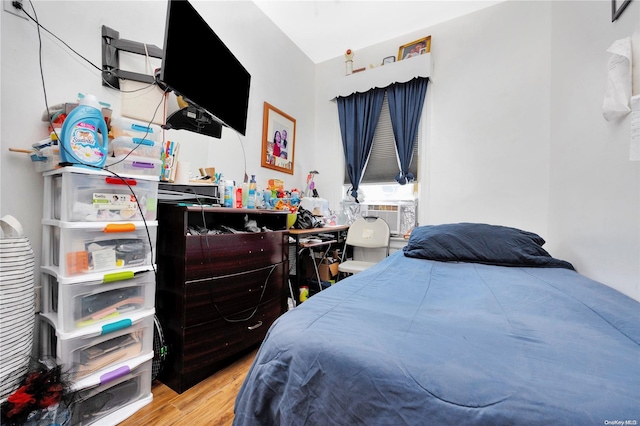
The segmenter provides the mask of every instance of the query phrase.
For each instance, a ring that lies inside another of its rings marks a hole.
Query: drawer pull
[[[133,324],[131,319],[122,319],[124,320],[117,321],[113,323],[107,324],[102,326],[102,330],[101,335],[104,335],[125,328],[129,327]]]
[[[100,383],[101,385],[107,383],[116,379],[124,376],[130,373],[130,368],[127,366],[123,366],[121,367],[116,369],[112,371],[106,373],[100,376]]]
[[[263,322],[261,321],[259,321],[259,322],[252,326],[247,327],[249,331],[250,330],[254,330],[262,326]]]
[[[107,274],[104,275],[103,279],[103,283],[109,283],[124,280],[133,279],[134,277],[134,272],[132,271],[121,271],[123,272],[118,272]]]
[[[110,223],[104,228],[104,232],[107,233],[131,232],[132,232],[136,230],[136,225],[132,223],[126,223],[120,224],[114,223]]]
[[[113,177],[106,177],[105,180],[106,184],[123,185],[136,186],[138,182],[134,179],[121,178]]]

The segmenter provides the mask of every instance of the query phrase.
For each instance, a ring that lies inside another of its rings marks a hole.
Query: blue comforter
[[[400,250],[372,268],[337,283],[279,318],[273,325],[259,351],[236,400],[234,425],[575,425],[638,424],[640,420],[640,304],[610,288],[588,279],[572,270],[560,268],[511,267],[469,263],[442,262],[406,257]]]

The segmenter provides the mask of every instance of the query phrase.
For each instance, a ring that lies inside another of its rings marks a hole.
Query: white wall
[[[424,145],[421,149],[419,222],[423,224],[463,221],[479,221],[523,227],[546,235],[548,192],[549,123],[549,94],[548,51],[550,28],[549,6],[518,2],[491,7],[425,30],[416,32],[371,48],[375,53],[367,51],[356,52],[356,66],[380,63],[383,57],[395,54],[400,45],[427,35],[432,35],[433,77],[428,88],[426,114],[429,124],[425,126]],[[319,65],[318,80],[343,77],[343,58],[337,58]],[[318,123],[323,123],[337,113],[335,104],[318,96],[317,105]],[[336,121],[331,128],[324,124],[318,130],[320,140],[330,139],[337,150],[341,145],[339,129]],[[335,176],[342,170],[343,164],[336,164],[330,175]]]
[[[243,145],[246,156],[246,173],[255,175],[261,187],[271,178],[283,179],[288,187],[303,187],[307,173],[310,169],[309,156],[304,154],[314,143],[314,64],[250,1],[221,1],[209,2],[193,0],[192,4],[252,75],[247,132],[241,144],[235,132],[225,129],[220,140],[184,131],[169,130],[165,137],[181,142],[181,159],[190,162],[195,172],[200,167],[213,166],[227,178],[242,182],[244,173]],[[0,10],[1,55],[0,208],[0,216],[11,214],[20,220],[39,260],[40,256],[43,183],[41,175],[35,172],[27,155],[9,152],[8,147],[29,149],[33,143],[47,137],[47,124],[40,120],[45,107],[38,55],[39,45],[35,23]],[[34,1],[35,10],[41,24],[98,67],[101,68],[101,26],[105,25],[119,32],[120,38],[152,44],[162,48],[166,13],[166,1]],[[78,92],[94,94],[112,106],[114,116],[120,115],[120,93],[101,85],[100,71],[76,56],[50,35],[42,31],[42,63],[48,105],[75,101]],[[262,145],[263,103],[267,101],[297,120],[295,176],[260,167],[260,152]],[[138,55],[124,54],[120,63],[129,71],[144,72],[144,62]],[[216,62],[206,58],[207,46],[203,46],[203,66],[211,66],[211,83],[216,81]],[[28,11],[33,16],[29,2],[25,2]]]
[[[618,21],[610,23],[610,1],[510,1],[355,52],[355,68],[380,63],[383,57],[397,54],[398,45],[432,34],[433,80],[428,88],[424,145],[421,149],[420,224],[476,220],[509,225],[541,233],[552,255],[571,261],[583,273],[640,300],[640,162],[628,161],[629,118],[607,124],[600,113],[606,75],[607,47],[616,39],[639,32],[640,1],[633,1]],[[327,100],[326,81],[345,76],[342,56],[315,66],[250,2],[192,2],[253,76],[247,136],[242,139],[247,156],[247,174],[256,173],[259,183],[271,178],[285,179],[285,185],[302,187],[310,169],[321,172],[315,179],[318,190],[336,208],[341,196],[344,165],[335,104]],[[38,253],[41,239],[42,178],[33,171],[26,155],[7,152],[9,147],[26,148],[46,136],[46,125],[39,119],[45,107],[38,60],[38,37],[33,23],[0,11],[1,50],[0,215],[11,214],[19,218]],[[165,15],[165,1],[94,2],[34,1],[41,23],[100,67],[100,27],[105,24],[119,31],[122,38],[162,45]],[[114,114],[119,114],[119,94],[100,85],[99,72],[79,59],[51,37],[43,33],[43,64],[49,104],[72,101],[78,92],[93,93],[113,104]],[[283,174],[259,167],[262,130],[262,105],[265,100],[297,119],[295,176]],[[242,150],[234,133],[225,130],[220,141],[181,131],[171,138],[181,141],[193,168],[212,165],[231,179],[241,180],[244,173]]]
[[[398,46],[427,35],[432,35],[433,77],[427,92],[424,144],[421,148],[419,223],[426,224],[465,221],[494,223],[517,227],[539,233],[547,240],[546,248],[552,255],[572,262],[581,273],[605,283],[640,301],[640,162],[629,162],[629,117],[617,123],[608,123],[602,118],[601,109],[606,77],[607,47],[615,40],[638,32],[640,3],[632,2],[618,21],[611,23],[611,5],[608,1],[510,1],[355,52],[354,68],[379,64],[384,57],[397,54]],[[344,58],[340,57],[318,64],[316,80],[316,114],[317,154],[342,151],[336,106],[321,90],[330,80],[344,78]],[[334,163],[324,163],[316,180],[318,188],[331,188],[330,205],[337,205],[341,197],[338,185],[342,182],[344,161],[334,157]],[[640,39],[635,36],[636,51],[640,46]]]
[[[604,120],[602,110],[609,56],[606,50],[615,40],[633,36],[635,70],[640,72],[640,2],[632,1],[618,20],[611,24],[609,2],[553,2],[551,61],[551,156],[549,229],[554,241],[553,248],[557,255],[571,260],[581,273],[610,285],[640,301],[640,161],[629,161],[630,116],[611,122]],[[640,94],[640,77],[637,73],[634,88],[635,94]]]

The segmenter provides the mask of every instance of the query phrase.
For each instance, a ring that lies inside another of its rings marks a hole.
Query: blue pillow
[[[478,223],[457,223],[451,224],[421,226],[413,229],[407,244],[403,249],[405,256],[417,258],[441,261],[470,262],[506,266],[558,267],[570,269],[574,269],[572,265],[565,261],[553,258],[542,246],[545,242],[543,238],[534,233],[510,227]]]

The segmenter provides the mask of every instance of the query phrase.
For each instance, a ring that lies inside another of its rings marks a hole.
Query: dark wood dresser
[[[238,355],[262,342],[270,326],[287,308],[287,286],[289,266],[287,215],[282,212],[264,210],[211,207],[191,207],[160,203],[158,215],[156,311],[164,332],[168,348],[166,362],[158,379],[180,394],[212,374]],[[262,231],[231,233],[230,229],[245,230],[245,220],[253,221]],[[214,231],[206,235],[194,235],[193,229]]]

